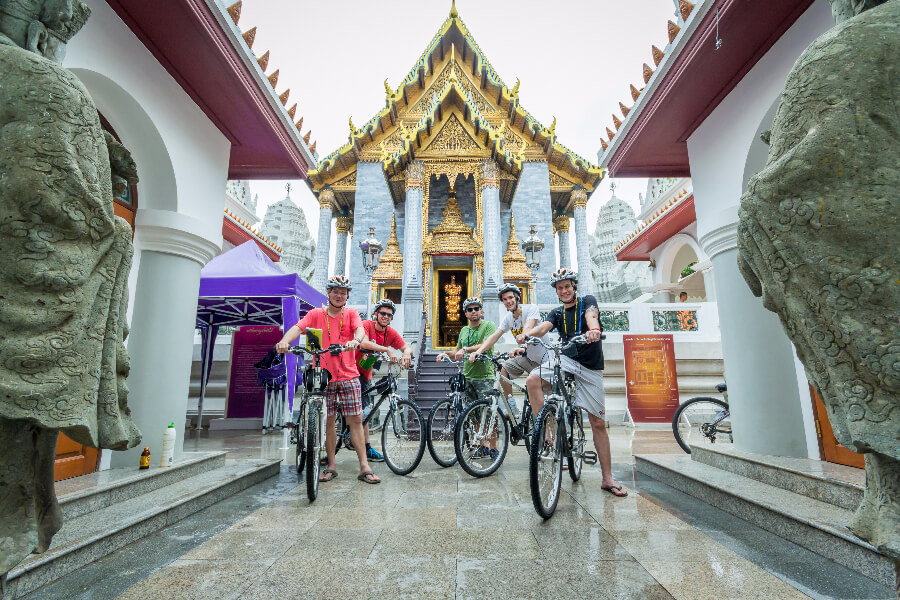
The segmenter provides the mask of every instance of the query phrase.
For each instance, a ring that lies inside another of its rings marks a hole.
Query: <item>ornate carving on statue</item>
[[[586,207],[587,199],[587,193],[585,189],[579,187],[572,190],[572,200],[576,208],[582,208]]]
[[[425,164],[421,161],[411,161],[405,171],[407,185],[407,189],[422,189],[424,177],[425,177]]]
[[[0,583],[8,571],[34,551],[45,552],[63,520],[55,495],[53,479],[57,439],[60,431],[81,445],[122,450],[135,446],[141,439],[127,406],[128,355],[125,346],[128,278],[132,259],[131,227],[113,212],[113,186],[137,183],[136,168],[127,150],[103,131],[96,107],[80,79],[59,65],[69,39],[84,25],[90,10],[80,2],[0,2],[0,88],[2,141],[0,151],[0,287],[0,499]]]
[[[403,275],[403,257],[401,253],[399,243],[396,232],[396,219],[394,214],[392,214],[391,227],[390,235],[385,250],[380,259],[378,268],[375,271],[372,276],[374,280],[401,280]]]
[[[490,188],[498,188],[499,167],[493,159],[485,159],[481,164],[481,189]]]
[[[474,151],[480,152],[482,149],[478,144],[466,131],[455,115],[451,115],[446,123],[431,142],[425,149],[425,153],[440,153],[444,154],[467,153]]]
[[[444,285],[444,289],[446,304],[446,319],[451,322],[456,322],[460,321],[460,302],[462,286],[455,281],[455,275],[451,275],[451,281]]]
[[[444,209],[441,223],[431,231],[430,237],[424,245],[423,254],[428,255],[449,253],[475,255],[482,254],[482,250],[473,237],[473,230],[464,223],[455,195],[455,191],[451,187],[445,209]]]
[[[504,281],[530,281],[532,277],[532,272],[527,266],[527,261],[519,245],[519,241],[516,234],[514,222],[514,217],[510,217],[510,232],[506,250],[502,257],[503,271],[503,277]]]
[[[739,211],[738,263],[745,280],[767,309],[777,312],[811,380],[824,401],[838,442],[866,455],[866,488],[863,501],[848,527],[887,555],[900,560],[900,322],[900,244],[896,243],[900,225],[900,151],[895,134],[900,126],[900,80],[895,76],[900,48],[900,2],[866,2],[834,0],[831,7],[840,24],[816,40],[797,60],[787,80],[773,124],[767,166],[750,180]]]
[[[336,217],[335,224],[337,234],[346,234],[352,231],[353,225],[353,221],[351,217],[343,215]]]
[[[320,191],[318,195],[318,201],[320,208],[326,208],[334,210],[335,206],[335,198],[334,193],[329,187]]]
[[[570,217],[565,214],[560,214],[555,217],[553,221],[554,233],[568,233],[570,229]]]

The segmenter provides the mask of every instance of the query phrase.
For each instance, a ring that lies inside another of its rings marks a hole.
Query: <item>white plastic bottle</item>
[[[177,435],[174,422],[173,421],[165,431],[163,436],[161,454],[161,458],[160,467],[168,467],[173,466],[175,445]]]

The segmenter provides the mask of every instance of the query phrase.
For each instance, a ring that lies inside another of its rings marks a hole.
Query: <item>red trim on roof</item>
[[[248,230],[235,223],[226,217],[223,217],[223,223],[222,234],[224,239],[237,246],[241,245],[247,241],[252,241],[274,262],[280,262],[281,255]]]
[[[753,67],[812,4],[813,0],[724,0],[719,3],[719,36],[724,42],[719,50],[715,50],[716,10],[711,8],[654,91],[652,97],[637,117],[608,162],[608,170],[617,177],[690,177],[690,171],[686,140]]]
[[[665,212],[644,229],[623,248],[616,253],[617,261],[634,261],[649,260],[651,252],[674,235],[696,221],[693,193],[690,196]]]
[[[129,0],[106,0],[110,6],[137,37],[231,143],[228,179],[280,179],[305,178],[309,167],[276,111],[281,108],[270,104],[268,96],[273,93],[265,82],[261,88],[242,58],[243,50],[236,48],[218,22],[211,8],[202,0],[165,1]]]

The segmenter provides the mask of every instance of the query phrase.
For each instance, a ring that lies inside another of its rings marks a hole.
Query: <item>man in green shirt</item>
[[[439,362],[443,356],[449,356],[455,360],[460,360],[465,354],[476,351],[481,345],[496,329],[494,322],[483,320],[483,305],[480,299],[476,297],[472,297],[465,300],[462,306],[469,324],[465,326],[460,330],[455,352],[449,353],[443,352],[436,357]],[[494,387],[494,364],[489,361],[477,361],[473,363],[466,361],[463,371],[467,383],[466,388],[468,402],[476,400]],[[488,355],[493,355],[489,350]]]

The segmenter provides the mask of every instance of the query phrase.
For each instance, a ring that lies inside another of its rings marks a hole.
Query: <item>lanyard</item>
[[[464,345],[464,347],[471,346],[476,340],[477,335],[477,331],[481,326],[480,324],[477,329],[472,329],[470,326],[467,337],[467,341]]]
[[[323,309],[325,312],[325,318],[326,330],[328,334],[328,338],[329,344],[334,343],[334,340],[330,332],[330,326],[329,317],[327,309]],[[341,309],[339,324],[338,333],[338,340],[339,340],[343,325],[344,308]]]
[[[576,316],[576,321],[575,334],[579,334],[581,325],[580,322],[580,318],[581,312],[580,307],[581,299],[577,298],[575,306]],[[563,306],[564,311],[563,314],[563,323],[564,335],[568,337],[567,325],[566,310]]]

